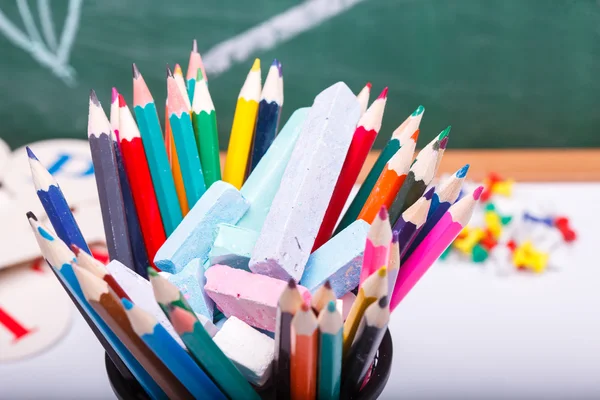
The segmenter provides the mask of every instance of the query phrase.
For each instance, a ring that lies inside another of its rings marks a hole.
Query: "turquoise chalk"
[[[221,264],[227,265],[233,268],[245,270],[251,272],[248,266],[252,251],[260,233],[252,230],[228,224],[219,224],[217,231],[216,238],[209,254],[210,265]]]
[[[181,272],[171,275],[168,280],[178,288],[191,306],[195,313],[203,315],[212,321],[213,317],[214,303],[204,292],[205,279],[204,274],[205,269],[199,259],[194,259],[187,264]]]
[[[337,298],[339,298],[358,286],[364,251],[367,235],[370,225],[362,220],[356,220],[313,253],[309,258],[300,283],[312,293],[324,284],[328,279]]]
[[[267,151],[241,188],[241,193],[251,204],[248,211],[239,222],[238,226],[260,232],[275,196],[279,188],[281,180],[310,108],[299,108],[290,117]]]
[[[242,217],[249,207],[249,203],[234,186],[222,181],[217,181],[211,186],[194,206],[175,230],[168,238],[158,251],[154,259],[155,265],[163,271],[175,274],[179,272],[193,259],[199,259],[202,265],[206,262],[215,237],[217,225],[221,223],[235,224]]]

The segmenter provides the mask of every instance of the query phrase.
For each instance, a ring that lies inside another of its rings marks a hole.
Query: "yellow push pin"
[[[502,221],[500,215],[496,212],[491,210],[487,210],[484,215],[484,221],[488,230],[489,230],[495,239],[499,238],[502,232]]]
[[[536,273],[542,273],[546,268],[548,263],[549,255],[536,250],[531,241],[526,241],[518,247],[515,250],[513,254],[513,262],[515,266],[528,269]]]
[[[472,253],[474,247],[483,239],[485,235],[485,231],[480,228],[474,228],[469,230],[466,236],[455,240],[453,246],[464,254],[470,256]]]
[[[506,197],[510,197],[512,195],[512,191],[514,183],[514,180],[508,179],[509,180],[495,182],[495,183],[492,187],[492,192],[495,194],[501,195]]]

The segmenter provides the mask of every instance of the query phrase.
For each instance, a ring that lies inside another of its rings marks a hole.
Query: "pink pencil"
[[[468,223],[470,219],[483,190],[481,185],[469,195],[464,197],[449,208],[440,220],[424,239],[401,267],[397,279],[392,296],[390,305],[390,309],[394,310],[399,303],[403,299],[430,267],[454,240],[460,232]]]
[[[383,205],[373,222],[368,233],[366,243],[363,260],[363,264],[360,277],[360,285],[374,272],[383,266],[387,266],[389,258],[391,239],[392,241],[392,232],[388,213],[386,208]]]

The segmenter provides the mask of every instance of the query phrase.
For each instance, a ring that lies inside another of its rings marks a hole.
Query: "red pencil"
[[[123,97],[119,94],[120,120],[120,145],[126,172],[129,179],[134,202],[142,231],[144,242],[149,260],[152,261],[159,248],[167,240],[155,192],[139,130]]]
[[[316,250],[330,239],[334,229],[348,197],[380,129],[381,125],[387,97],[388,88],[386,87],[372,104],[359,121],[337,182],[332,195],[331,199],[315,241],[312,251]]]

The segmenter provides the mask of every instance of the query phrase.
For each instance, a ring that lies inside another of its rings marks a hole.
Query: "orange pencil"
[[[413,134],[410,140],[403,144],[386,164],[375,185],[364,205],[358,217],[358,218],[371,224],[382,206],[384,206],[389,209],[396,195],[404,182],[410,167],[413,157],[419,132],[418,128]]]
[[[291,400],[316,399],[317,381],[318,343],[318,321],[311,308],[307,304],[303,304],[292,320],[291,361],[290,379],[291,381]]]
[[[169,118],[168,102],[165,102],[165,145],[171,168],[178,200],[183,216],[185,216],[189,211],[188,204],[181,171],[173,136],[172,133]]]

